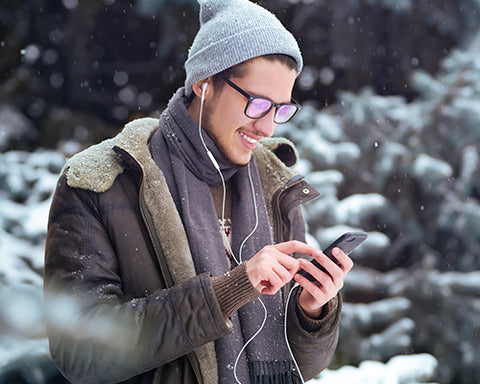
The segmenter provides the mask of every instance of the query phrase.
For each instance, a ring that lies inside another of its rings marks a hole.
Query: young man
[[[295,39],[270,12],[245,0],[201,0],[201,26],[186,60],[186,83],[173,97],[160,119],[141,119],[130,122],[118,136],[83,151],[69,161],[59,181],[51,209],[46,247],[45,290],[50,299],[64,294],[74,299],[69,312],[49,325],[51,355],[62,373],[74,383],[112,382],[147,383],[268,383],[301,382],[296,362],[305,381],[313,377],[329,364],[336,346],[341,305],[337,295],[353,262],[338,249],[339,267],[318,250],[306,244],[300,205],[319,194],[289,168],[297,158],[290,142],[271,138],[276,124],[288,121],[299,107],[291,98],[295,79],[302,67],[302,58]],[[323,271],[299,255],[311,255],[324,267]],[[302,268],[316,278],[314,283],[297,274]],[[290,291],[295,281],[301,286]]]

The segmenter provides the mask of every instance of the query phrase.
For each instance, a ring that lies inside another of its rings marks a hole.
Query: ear
[[[206,79],[193,83],[192,88],[193,92],[197,97],[201,98],[203,91],[204,84],[207,83],[208,85],[205,90],[205,96],[206,98],[208,94],[212,92],[211,88],[213,87],[212,84],[211,77],[206,78]]]

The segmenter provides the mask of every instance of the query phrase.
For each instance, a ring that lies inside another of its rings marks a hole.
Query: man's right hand
[[[312,255],[321,251],[307,244],[295,240],[274,245],[270,245],[263,248],[249,260],[246,263],[246,273],[251,283],[260,293],[265,294],[273,295],[286,284],[291,281],[300,268],[300,261],[290,255],[296,252]]]

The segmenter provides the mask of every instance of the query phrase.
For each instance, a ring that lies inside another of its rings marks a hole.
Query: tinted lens
[[[272,102],[269,100],[261,98],[254,98],[250,100],[250,101],[246,111],[247,116],[253,118],[259,118],[266,114],[272,106]]]
[[[298,108],[294,105],[286,104],[288,105],[283,105],[279,107],[278,108],[276,112],[274,120],[277,124],[281,124],[286,122],[290,120],[295,114]]]

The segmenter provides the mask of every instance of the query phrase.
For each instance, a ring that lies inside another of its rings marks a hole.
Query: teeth
[[[243,138],[247,141],[252,144],[255,144],[259,141],[257,140],[256,140],[248,136],[241,132],[240,133],[240,134],[242,137]]]

